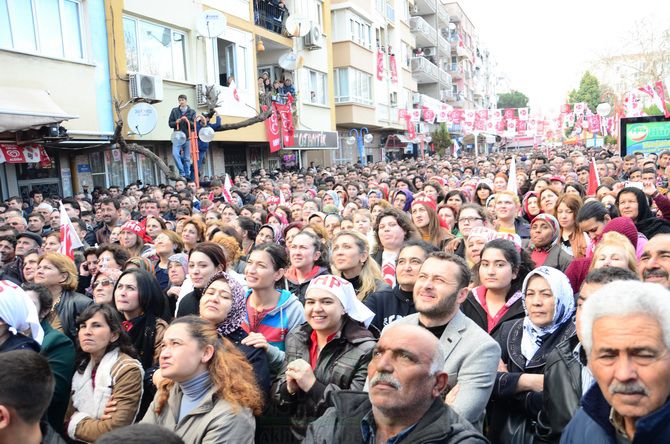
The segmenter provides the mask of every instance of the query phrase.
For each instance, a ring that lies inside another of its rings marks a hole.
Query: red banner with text
[[[281,149],[281,140],[280,131],[277,113],[273,106],[271,116],[265,120],[266,131],[268,140],[270,147],[270,152],[274,153]],[[267,108],[265,104],[261,107],[264,112]]]
[[[383,58],[383,54],[381,51],[377,51],[377,77],[378,81],[383,79],[384,67]]]
[[[391,79],[392,83],[397,84],[398,82],[398,78],[396,62],[395,55],[391,54],[390,57],[389,61],[391,74]]]

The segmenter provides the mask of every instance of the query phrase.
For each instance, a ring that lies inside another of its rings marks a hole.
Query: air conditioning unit
[[[140,100],[152,103],[163,101],[163,83],[161,77],[136,73],[133,73],[129,75],[129,91],[131,100]]]
[[[311,50],[315,49],[319,49],[322,47],[323,41],[322,28],[318,25],[313,25],[308,34],[304,38],[304,43],[305,47]]]
[[[204,106],[207,104],[206,91],[206,85],[204,84],[196,84],[196,88],[197,104],[199,106]]]
[[[423,48],[424,56],[428,57],[431,56],[435,55],[435,49],[433,48]]]

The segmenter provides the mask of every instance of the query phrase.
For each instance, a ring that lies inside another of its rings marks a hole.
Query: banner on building
[[[281,148],[281,140],[279,124],[277,114],[275,109],[273,106],[272,112],[269,118],[265,120],[266,132],[268,140],[270,147],[270,152],[273,153],[279,151]],[[267,111],[267,107],[268,106],[264,105],[261,107],[263,111]]]
[[[392,83],[397,84],[398,82],[398,78],[396,61],[395,56],[394,54],[391,54],[389,58],[390,69],[391,73],[391,79]]]
[[[379,80],[383,80],[384,67],[383,58],[383,54],[380,50],[377,53],[377,79]]]
[[[281,121],[281,137],[283,146],[290,146],[294,145],[294,127],[292,119],[292,112],[290,103],[282,104],[275,102],[273,104],[275,108],[278,119]]]

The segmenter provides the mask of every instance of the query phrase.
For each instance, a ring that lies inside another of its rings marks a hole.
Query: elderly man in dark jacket
[[[309,444],[394,442],[398,444],[445,443],[487,443],[486,439],[469,423],[452,410],[443,400],[441,395],[447,386],[448,375],[442,369],[445,353],[437,338],[421,326],[397,324],[386,328],[373,353],[373,358],[368,367],[369,393],[346,391],[332,392],[330,398],[334,405],[318,420],[310,425],[304,442]]]

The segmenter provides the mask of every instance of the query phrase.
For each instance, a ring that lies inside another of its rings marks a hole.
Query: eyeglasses
[[[94,289],[101,285],[101,286],[105,287],[113,285],[114,283],[113,281],[108,279],[104,279],[104,280],[97,281],[92,284],[91,288]]]
[[[471,224],[475,222],[476,221],[481,221],[484,219],[480,217],[465,217],[463,218],[459,218],[458,222],[461,223],[466,223]]]

